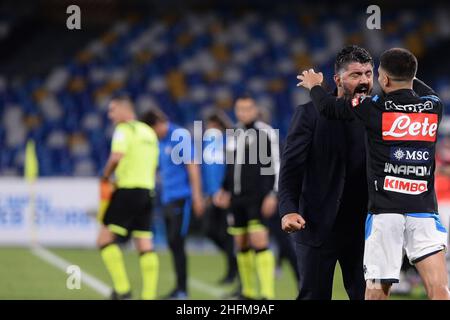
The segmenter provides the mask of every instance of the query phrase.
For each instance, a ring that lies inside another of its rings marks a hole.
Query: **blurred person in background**
[[[300,278],[298,300],[318,299],[331,301],[336,262],[340,264],[345,289],[350,300],[363,300],[365,289],[363,266],[364,240],[364,228],[368,202],[366,171],[365,134],[363,126],[356,121],[340,122],[326,119],[320,115],[311,102],[296,108],[291,122],[282,157],[280,173],[279,207],[283,230],[290,232],[299,231],[294,233]],[[354,97],[362,92],[371,93],[373,86],[373,59],[366,50],[357,46],[347,46],[336,55],[334,81],[337,88],[333,93],[338,97]]]
[[[441,139],[437,146],[436,155],[436,162],[435,181],[436,195],[438,200],[439,206],[439,214],[441,218],[442,223],[447,230],[450,230],[450,136],[448,135]],[[446,259],[447,257],[447,265],[449,277],[450,279],[450,254],[447,250]]]
[[[225,156],[225,130],[232,127],[232,123],[228,116],[222,110],[214,109],[206,115],[206,130],[203,142],[204,157],[201,168],[202,170],[202,185],[204,194],[206,198],[206,209],[203,218],[203,224],[204,232],[209,239],[225,254],[226,260],[226,273],[220,281],[221,284],[233,283],[237,273],[236,254],[235,256],[233,237],[227,232],[228,224],[228,210],[217,207],[212,200],[213,195],[220,189],[224,181],[226,169]]]
[[[169,121],[168,117],[160,109],[154,108],[144,114],[142,118],[144,122],[154,129],[159,139],[160,156],[159,161],[159,169],[161,180],[161,199],[166,227],[167,239],[172,255],[176,276],[176,287],[164,298],[169,299],[188,299],[187,280],[187,259],[185,246],[186,238],[189,228],[192,208],[197,217],[203,216],[204,211],[204,200],[202,191],[201,172],[200,166],[194,163],[194,153],[176,155],[189,160],[185,163],[175,163],[173,158],[172,151],[180,142],[180,138],[184,141],[188,141],[193,150],[193,145],[191,137],[186,130]],[[179,137],[174,139],[173,135]]]
[[[297,287],[299,282],[299,275],[298,268],[297,259],[295,251],[295,240],[293,235],[287,234],[280,228],[281,222],[281,218],[279,214],[273,214],[268,220],[268,226],[271,239],[274,240],[277,250],[275,260],[276,258],[276,276],[280,277],[282,273],[282,267],[283,261],[287,261],[291,267],[294,273],[297,283]],[[260,107],[260,120],[267,123],[271,123],[271,116],[269,111],[265,108]],[[280,150],[283,150],[283,146],[280,142]],[[276,212],[278,213],[278,207]]]
[[[238,121],[235,139],[229,141],[227,136],[227,149],[233,157],[232,163],[227,163],[227,171],[223,186],[214,196],[214,201],[217,206],[224,208],[230,207],[233,215],[233,223],[229,231],[234,237],[237,250],[237,263],[242,288],[240,299],[273,299],[275,295],[274,280],[274,273],[275,263],[273,254],[269,247],[269,235],[267,227],[267,219],[276,212],[279,162],[279,156],[278,137],[270,126],[258,120],[259,116],[259,109],[254,99],[248,95],[243,95],[235,101],[235,113]],[[266,147],[266,155],[270,157],[270,162],[265,164],[259,151],[262,145]],[[257,291],[256,277],[259,281],[260,295]]]
[[[100,249],[102,258],[113,282],[114,290],[111,299],[131,299],[131,288],[125,268],[122,252],[116,241],[120,237],[132,236],[138,253],[142,275],[142,299],[155,299],[156,295],[159,263],[157,254],[153,250],[152,235],[150,231],[152,210],[151,192],[155,189],[155,177],[158,160],[158,141],[155,131],[145,124],[137,121],[132,101],[127,96],[119,96],[112,99],[109,105],[108,116],[115,126],[111,147],[111,153],[103,173],[102,180],[105,184],[109,182],[114,172],[117,188],[114,192],[103,218],[103,224],[98,235],[97,244]]]
[[[300,276],[298,269],[297,257],[295,250],[295,239],[292,234],[287,234],[280,228],[281,222],[281,218],[278,213],[278,208],[276,213],[269,217],[268,221],[268,225],[270,233],[271,239],[274,240],[277,250],[276,254],[275,273],[277,278],[282,276],[283,270],[283,262],[286,261],[289,265],[294,275],[296,281],[297,289],[299,284]]]

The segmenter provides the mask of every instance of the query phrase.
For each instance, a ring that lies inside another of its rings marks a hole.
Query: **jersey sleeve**
[[[444,107],[441,100],[435,91],[421,80],[414,78],[413,85],[413,89],[416,94],[423,100],[427,101],[431,101],[431,103],[433,103],[434,108],[439,117],[439,122],[441,121],[442,117],[442,112]]]
[[[416,93],[423,100],[431,101],[433,104],[437,114],[439,115],[439,119],[441,119],[442,115],[443,106],[442,102],[436,92],[422,81],[416,78],[415,78],[413,82],[413,89]]]
[[[317,85],[311,89],[310,95],[314,106],[318,109],[319,113],[328,119],[343,120],[349,120],[358,119],[367,125],[370,119],[371,105],[373,101],[377,96],[373,98],[367,96],[356,98],[350,100],[343,98],[338,98],[326,92],[321,86]]]
[[[111,148],[111,152],[116,153],[126,153],[129,144],[128,137],[128,133],[126,129],[123,125],[119,124],[116,128],[113,134]]]
[[[437,96],[436,92],[422,81],[416,78],[415,78],[413,82],[413,89],[416,93],[418,95],[421,97],[429,96],[433,96],[437,97]]]

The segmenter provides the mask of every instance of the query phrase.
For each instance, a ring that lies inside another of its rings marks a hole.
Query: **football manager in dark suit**
[[[294,237],[300,277],[298,300],[313,299],[330,300],[332,296],[333,279],[336,262],[341,266],[345,289],[350,299],[364,299],[365,283],[363,270],[364,228],[368,202],[365,157],[365,133],[363,127],[356,121],[345,122],[326,119],[320,116],[314,105],[310,102],[296,108],[289,130],[281,162],[279,188],[279,211],[282,218],[282,229]],[[364,94],[370,94],[373,86],[373,59],[366,50],[357,46],[347,46],[336,57],[334,79],[337,89],[334,93],[339,97],[346,96],[350,98]]]

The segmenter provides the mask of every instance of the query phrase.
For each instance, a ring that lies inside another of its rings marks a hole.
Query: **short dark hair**
[[[363,64],[369,63],[373,66],[374,65],[373,60],[371,56],[367,50],[363,48],[356,45],[350,45],[345,47],[337,54],[335,62],[335,71],[336,75],[339,72],[349,64],[353,62],[357,62]]]
[[[133,101],[129,95],[125,93],[117,93],[113,95],[112,96],[110,100],[111,102],[113,101],[121,103],[127,105],[134,111],[134,105]]]
[[[409,50],[401,48],[392,48],[382,53],[380,57],[380,67],[387,72],[389,76],[391,76],[393,81],[411,81],[415,77],[417,70],[418,63],[416,57]]]
[[[213,109],[215,110],[210,111],[210,113],[205,116],[206,121],[210,121],[216,123],[225,130],[225,129],[232,128],[233,125],[231,120],[226,113],[222,110],[218,109]]]
[[[169,121],[167,116],[164,112],[159,109],[155,107],[153,107],[142,115],[140,119],[143,122],[152,127],[156,124],[161,122],[165,122]]]

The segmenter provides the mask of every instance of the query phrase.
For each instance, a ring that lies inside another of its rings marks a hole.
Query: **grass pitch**
[[[38,257],[27,248],[0,248],[0,299],[77,299],[90,300],[106,298],[82,282],[80,289],[69,290],[66,286],[68,274]],[[219,253],[210,253],[188,252],[188,282],[190,299],[221,299],[236,288],[236,284],[224,286],[218,284],[218,280],[222,277],[225,271],[225,260]],[[112,284],[97,250],[83,249],[48,249],[54,254],[81,268],[82,272],[86,272],[108,285]],[[297,289],[293,273],[289,266],[285,263],[276,278],[276,298],[290,300],[295,298]],[[161,297],[167,294],[174,286],[174,276],[170,254],[165,252],[159,252],[160,264],[158,295]],[[132,250],[125,250],[124,255],[127,271],[132,287],[134,298],[138,299],[141,288],[141,278],[137,253]],[[335,276],[333,292],[333,299],[348,299],[343,286],[340,269],[337,265]],[[413,296],[396,298],[419,299],[424,298],[423,290],[420,286]]]

